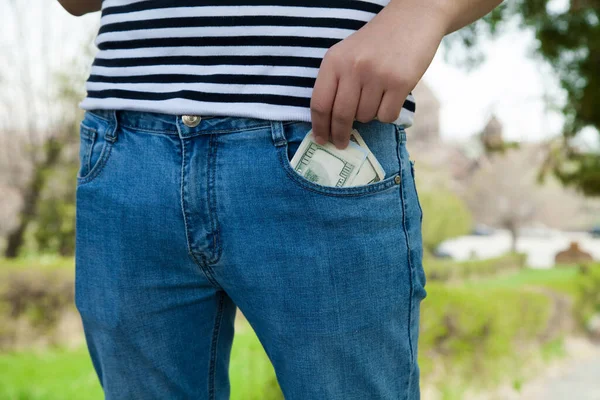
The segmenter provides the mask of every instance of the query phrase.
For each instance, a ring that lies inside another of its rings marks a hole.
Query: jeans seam
[[[185,175],[186,155],[185,151],[186,143],[185,139],[180,138],[181,148],[181,156],[182,160],[181,167],[180,200],[185,234],[188,253],[194,262],[199,268],[210,283],[216,288],[220,288],[220,286],[211,275],[206,271],[205,267],[206,261],[203,256],[202,262],[198,260],[191,247],[187,213],[186,209],[185,194]]]
[[[410,383],[412,379],[413,370],[412,366],[414,362],[414,357],[411,330],[412,323],[413,293],[414,293],[413,276],[411,257],[411,249],[410,240],[407,227],[407,206],[406,202],[407,198],[406,193],[406,186],[403,179],[402,186],[400,193],[403,210],[402,222],[407,249],[408,274],[409,278],[409,293],[408,316],[407,333],[409,345],[410,361],[410,371],[408,377],[408,381],[405,386],[407,391],[406,394],[406,398],[408,398],[410,391]],[[401,165],[401,172],[407,172],[401,155],[399,154]],[[402,149],[398,146],[398,153]]]
[[[211,353],[209,365],[209,378],[208,382],[209,386],[209,400],[214,400],[215,398],[216,375],[215,371],[216,367],[216,361],[218,340],[219,336],[223,313],[224,295],[221,290],[219,297],[219,301],[217,310],[217,314],[215,318],[215,323],[211,343]]]
[[[217,152],[218,142],[215,135],[210,135],[210,149],[209,160],[210,164],[208,182],[209,213],[211,224],[211,233],[213,244],[213,256],[211,259],[207,259],[207,264],[214,264],[220,259],[221,253],[220,233],[219,228],[217,212],[217,208],[216,187],[215,183],[216,177]]]
[[[85,155],[85,159],[83,161],[85,164],[86,169],[84,170],[85,174],[82,178],[88,175],[91,170],[91,160],[93,145],[95,144],[96,136],[97,134],[95,130],[91,130],[92,134],[88,135],[84,130],[88,128],[81,128],[82,136],[86,137],[79,140],[85,140],[90,141]]]
[[[423,216],[423,212],[421,204],[416,185],[416,180],[414,167],[414,163],[415,162],[411,161],[411,174],[413,182],[413,186],[417,200],[418,208],[419,206],[420,216],[420,222],[422,225]]]
[[[84,184],[88,183],[97,177],[104,168],[107,163],[108,158],[112,150],[113,143],[106,142],[105,146],[100,158],[95,165],[95,169],[88,168],[88,174],[84,177],[77,177],[77,184],[80,186]]]
[[[109,121],[109,130],[105,133],[105,144],[103,144],[103,148],[99,159],[95,165],[93,166],[94,170],[88,169],[88,174],[84,177],[76,177],[76,182],[78,186],[88,183],[95,179],[105,167],[112,150],[112,148],[116,142],[119,135],[118,128],[119,130],[119,126],[115,119],[113,127],[113,121]],[[92,143],[92,148],[97,138],[98,133],[95,129],[87,127],[82,121],[82,126],[94,130],[94,143]],[[106,139],[109,135],[110,139]],[[90,147],[90,155],[92,151]]]

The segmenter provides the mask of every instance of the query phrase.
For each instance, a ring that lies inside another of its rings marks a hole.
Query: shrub
[[[2,284],[0,286],[0,342],[0,348],[11,347],[19,339],[24,339],[17,336],[25,330],[30,338],[34,339],[51,334],[66,310],[74,307],[74,287],[71,273],[67,271],[21,270],[3,274]],[[26,328],[22,329],[25,323]]]
[[[460,198],[450,191],[442,190],[428,191],[419,193],[420,202],[423,209],[423,245],[426,251],[433,252],[439,244],[446,240],[467,234],[471,228],[472,224],[472,217],[466,205]]]
[[[458,287],[452,287],[433,283],[428,289],[429,297],[423,302],[420,332],[419,352],[420,364],[424,376],[433,381],[446,381],[450,378],[465,382],[477,375],[476,382],[470,382],[470,386],[488,386],[508,377],[514,378],[519,371],[528,354],[546,341],[556,339],[546,335],[552,306],[551,299],[543,294],[515,289],[489,289],[481,290]]]
[[[425,271],[427,275],[427,279],[433,281],[452,281],[493,276],[505,272],[514,271],[524,268],[526,257],[524,254],[514,254],[514,253],[499,257],[485,260],[473,260],[462,262],[457,262],[450,260],[442,260],[431,258],[425,259]]]
[[[580,324],[585,327],[590,319],[591,318],[600,314],[600,264],[596,264],[589,266],[582,266],[580,269],[580,273],[576,285],[577,289],[575,313]]]

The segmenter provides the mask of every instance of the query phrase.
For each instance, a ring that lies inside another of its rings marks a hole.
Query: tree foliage
[[[537,40],[535,51],[553,67],[566,94],[566,101],[562,107],[562,112],[565,117],[565,124],[563,128],[564,138],[559,150],[550,154],[549,160],[545,163],[546,171],[552,171],[563,183],[572,185],[587,195],[600,196],[600,155],[573,146],[571,139],[585,128],[591,127],[600,132],[600,113],[597,108],[600,103],[600,0],[570,0],[563,9],[558,2],[551,0],[514,0],[505,2],[481,21],[460,31],[451,39],[450,43],[459,42],[471,49],[476,49],[482,34],[486,32],[497,34],[506,22],[517,20],[522,29],[532,29]],[[471,66],[481,59],[478,52],[470,52],[467,60]]]

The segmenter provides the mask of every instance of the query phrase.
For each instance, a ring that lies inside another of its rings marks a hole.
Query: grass
[[[59,348],[38,352],[30,351],[0,354],[0,400],[103,400],[103,393],[85,346],[74,350]],[[283,399],[280,393],[272,366],[256,336],[246,321],[237,324],[230,367],[231,393],[231,400],[274,400]]]
[[[576,296],[576,282],[578,275],[578,267],[560,267],[546,270],[534,269],[523,269],[513,274],[502,276],[488,278],[475,281],[468,281],[463,284],[468,288],[488,289],[503,288],[516,288],[530,286],[535,286],[542,287],[554,290],[558,292],[573,296]]]
[[[74,261],[74,257],[64,257],[53,255],[35,255],[37,256],[21,257],[14,259],[10,259],[0,258],[0,273],[8,273],[14,271],[31,270],[29,269],[48,271],[53,271],[57,270],[62,271],[74,271],[75,266]]]
[[[443,366],[444,373],[436,378],[444,399],[460,399],[463,388],[473,388],[474,384],[469,378],[475,373],[483,389],[506,379],[512,380],[517,388],[523,383],[529,358],[541,357],[545,362],[564,353],[562,337],[546,343],[539,343],[536,338],[547,322],[549,298],[544,293],[521,290],[531,287],[543,287],[574,296],[577,289],[578,267],[562,267],[548,270],[525,269],[504,275],[484,277],[480,274],[474,274],[478,279],[446,284],[439,282],[428,283],[429,298],[423,303],[422,328],[419,346],[421,367],[425,379],[429,379]],[[55,348],[41,352],[31,351],[0,354],[0,400],[101,400],[103,394],[85,347],[77,349]],[[272,366],[251,327],[245,320],[238,320],[230,364],[231,400],[283,400]],[[73,257],[37,256],[9,260],[0,260],[0,282],[4,273],[29,270],[60,272],[68,275],[74,271]]]
[[[102,391],[85,347],[76,350],[56,349],[39,352],[31,351],[0,355],[0,398],[8,400],[75,399],[84,400],[103,399]]]

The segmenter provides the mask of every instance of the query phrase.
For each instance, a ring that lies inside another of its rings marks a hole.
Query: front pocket
[[[77,178],[81,177],[86,176],[89,172],[91,168],[90,164],[91,162],[91,154],[93,146],[97,132],[93,129],[84,126],[80,126],[80,135],[79,158],[79,163],[80,161],[79,169],[77,173]]]
[[[76,179],[78,185],[90,182],[99,174],[104,167],[110,155],[114,140],[107,139],[108,131],[107,127],[96,121],[92,121],[90,117],[86,117],[80,125],[80,143],[79,158],[80,164]]]
[[[423,217],[423,212],[421,204],[416,186],[416,181],[415,170],[414,166],[415,162],[412,160],[410,160],[411,174],[412,179],[413,183],[413,188],[417,204],[418,204],[420,215],[420,221],[422,225]]]
[[[298,149],[300,144],[311,128],[311,124],[307,122],[296,122],[283,124],[283,133],[286,140],[277,147],[280,162],[288,177],[303,189],[331,196],[357,196],[373,194],[384,191],[401,184],[401,147],[398,140],[396,127],[392,124],[387,124],[375,121],[366,124],[355,122],[354,126],[359,132],[373,154],[381,164],[385,172],[385,178],[376,182],[356,186],[342,187],[328,186],[317,183],[303,176],[292,166],[291,161]]]

